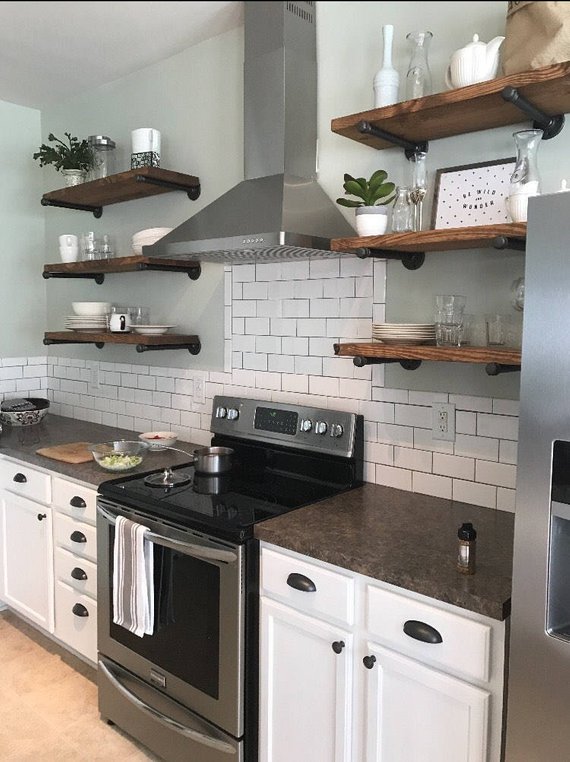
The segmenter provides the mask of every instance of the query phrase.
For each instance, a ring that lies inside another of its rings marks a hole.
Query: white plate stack
[[[65,317],[65,328],[70,330],[92,332],[105,332],[107,329],[107,318],[105,315],[97,316],[82,316],[73,315]]]
[[[433,323],[427,324],[403,323],[383,323],[372,325],[372,338],[386,344],[400,344],[417,345],[435,342],[435,326]]]
[[[137,256],[142,256],[142,247],[151,245],[155,243],[168,233],[169,233],[174,229],[170,228],[162,227],[160,228],[152,228],[143,230],[136,233],[132,236],[132,246],[133,254]]]

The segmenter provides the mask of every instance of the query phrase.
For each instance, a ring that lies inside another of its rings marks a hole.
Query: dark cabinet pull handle
[[[370,655],[363,658],[363,662],[364,666],[368,669],[372,669],[376,661],[376,657],[374,655]]]
[[[86,503],[82,498],[78,496],[74,496],[69,502],[72,507],[81,508],[86,508]]]
[[[79,603],[75,603],[72,609],[72,613],[76,616],[81,617],[89,617],[89,612],[85,606]]]
[[[84,543],[88,542],[86,537],[82,532],[78,531],[74,531],[70,536],[70,540],[77,543]]]
[[[345,646],[345,645],[344,641],[336,641],[332,643],[332,648],[334,652],[334,653],[339,654],[341,653]]]
[[[315,584],[311,579],[306,576],[299,573],[289,573],[287,580],[287,584],[291,587],[297,590],[304,592],[315,592],[317,588]]]
[[[410,637],[429,644],[438,644],[443,642],[443,639],[440,633],[433,627],[423,622],[415,620],[407,620],[403,627],[404,633]]]
[[[76,567],[72,569],[71,573],[71,577],[76,580],[86,580],[88,579],[88,575],[86,573],[83,569],[79,567]]]
[[[47,514],[46,513],[40,514],[42,513],[38,513],[37,516],[38,521],[42,521],[43,519],[47,518]]]
[[[13,481],[19,483],[25,483],[27,482],[27,478],[23,473],[19,472],[13,477]]]

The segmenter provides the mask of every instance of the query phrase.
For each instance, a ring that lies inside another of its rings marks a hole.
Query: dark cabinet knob
[[[433,627],[423,622],[415,620],[409,620],[404,623],[403,629],[404,633],[410,637],[419,641],[430,644],[438,644],[443,642],[443,639],[440,633]]]
[[[306,576],[299,573],[289,573],[287,580],[287,585],[297,590],[304,592],[316,592],[316,585],[311,579]]]
[[[364,666],[368,669],[372,669],[376,661],[376,657],[374,655],[370,655],[363,658],[363,662]]]
[[[72,609],[72,613],[76,616],[81,617],[89,617],[89,612],[85,606],[79,603],[75,603]]]
[[[14,482],[19,483],[26,483],[27,481],[27,477],[22,473],[19,472],[14,475],[13,480]]]
[[[341,653],[345,646],[345,645],[344,641],[336,641],[332,643],[332,647],[333,651],[337,654]]]
[[[42,521],[43,519],[47,518],[47,514],[46,513],[40,514],[42,513],[38,513],[37,516],[38,521]]]
[[[84,543],[88,542],[86,537],[82,532],[78,531],[74,531],[70,536],[70,540],[76,543]]]
[[[83,569],[79,567],[76,567],[72,569],[71,573],[71,577],[76,580],[79,580],[83,581],[88,579],[88,575],[87,574]]]
[[[69,500],[71,506],[77,508],[86,508],[86,503],[82,498],[78,496],[73,496],[75,497],[72,497],[70,501]]]

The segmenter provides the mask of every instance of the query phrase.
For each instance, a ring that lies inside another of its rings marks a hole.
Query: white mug
[[[132,149],[132,153],[146,153],[151,152],[160,154],[161,142],[161,136],[158,130],[150,128],[142,128],[131,131]]]
[[[74,248],[78,247],[78,236],[69,234],[64,234],[59,236],[59,241],[60,247],[70,248]]]
[[[126,333],[131,331],[131,322],[130,317],[128,313],[113,313],[110,317],[109,326],[110,332],[122,332]]]
[[[76,262],[79,257],[79,251],[78,247],[64,247],[60,246],[60,255],[61,261],[65,263]]]

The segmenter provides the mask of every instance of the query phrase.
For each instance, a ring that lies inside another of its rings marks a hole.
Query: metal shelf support
[[[99,285],[104,282],[105,276],[103,273],[55,273],[43,271],[42,276],[44,279],[57,278],[72,278],[91,279],[95,281]]]
[[[422,362],[421,360],[407,359],[397,359],[389,358],[371,357],[355,356],[353,359],[353,364],[357,367],[364,367],[368,365],[385,364],[390,364],[399,363],[404,370],[416,370],[421,366]]]
[[[490,376],[496,376],[505,373],[520,372],[522,366],[518,365],[514,365],[497,363],[488,363],[485,369],[487,374]]]
[[[387,141],[404,149],[405,155],[408,160],[416,154],[422,152],[427,153],[429,145],[427,141],[422,141],[415,143],[400,137],[390,132],[377,127],[366,120],[361,120],[356,127],[361,134],[368,134]]]
[[[162,345],[144,345],[142,344],[136,345],[136,351],[139,353],[150,351],[186,349],[193,355],[198,355],[202,347],[199,340],[193,343]]]
[[[523,239],[519,239],[508,236],[497,236],[493,241],[493,248],[500,250],[508,249],[518,251],[526,251],[526,241]]]
[[[181,190],[186,192],[190,200],[196,200],[199,198],[201,191],[201,185],[199,183],[189,189],[187,186],[160,178],[157,178],[144,175],[135,175],[135,181],[159,186],[167,188],[171,190]]]
[[[399,260],[406,269],[411,270],[417,270],[425,263],[425,252],[401,252],[390,250],[364,247],[355,249],[351,251],[359,258],[364,259],[372,257],[377,258]]]
[[[102,206],[94,206],[77,204],[73,203],[42,198],[41,201],[41,206],[50,206],[83,211],[92,212],[94,217],[97,219],[101,218],[103,211]]]
[[[186,272],[189,278],[195,281],[201,276],[201,268],[200,264],[193,265],[188,267],[183,266],[141,263],[137,269],[141,271],[151,271],[174,272]]]
[[[102,349],[106,343],[100,342],[86,341],[78,342],[71,340],[71,341],[48,338],[43,338],[43,344],[47,346],[51,345],[79,343],[82,344],[94,344],[98,349]]]
[[[540,109],[534,106],[531,102],[521,95],[517,88],[510,86],[506,86],[501,92],[501,97],[506,101],[512,104],[533,120],[533,128],[543,130],[543,140],[548,140],[558,135],[564,126],[565,118],[564,114],[560,114],[552,116],[545,113]]]

